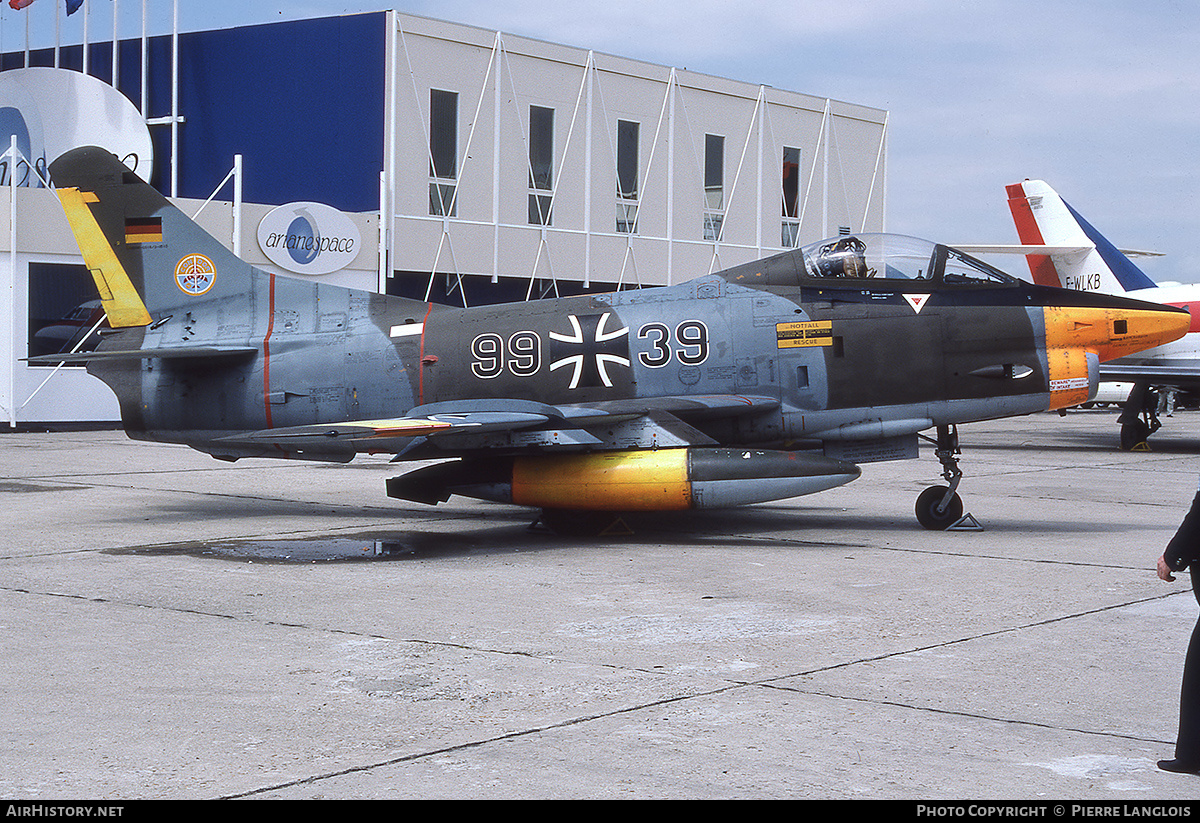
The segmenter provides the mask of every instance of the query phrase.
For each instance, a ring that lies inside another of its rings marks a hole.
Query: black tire
[[[949,486],[931,486],[923,491],[917,498],[915,509],[917,519],[924,528],[930,530],[945,530],[963,517],[963,503],[958,494],[954,494],[943,512],[938,512],[938,507],[948,491]]]
[[[1120,446],[1122,451],[1130,451],[1145,443],[1150,433],[1149,426],[1143,421],[1139,420],[1134,423],[1130,423],[1122,424],[1120,435]]]

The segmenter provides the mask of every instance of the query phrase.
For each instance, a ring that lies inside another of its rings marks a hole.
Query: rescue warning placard
[[[777,345],[779,349],[832,345],[832,321],[799,321],[799,322],[776,323]]]

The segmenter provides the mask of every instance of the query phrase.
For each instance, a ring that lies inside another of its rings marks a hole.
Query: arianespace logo
[[[346,267],[355,259],[360,249],[360,235],[354,223],[343,213],[324,204],[308,202],[299,202],[278,207],[265,216],[259,226],[258,237],[260,248],[273,263],[291,272],[314,275],[327,274]]]

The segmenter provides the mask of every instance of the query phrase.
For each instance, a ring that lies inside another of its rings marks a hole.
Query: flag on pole
[[[9,6],[15,10],[20,10],[31,4],[35,0],[9,0]]]
[[[83,4],[84,0],[66,0],[66,10],[68,16],[76,12]],[[32,3],[32,0],[28,1]]]

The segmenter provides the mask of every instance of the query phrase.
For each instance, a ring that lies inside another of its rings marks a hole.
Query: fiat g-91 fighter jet
[[[43,359],[82,363],[114,389],[130,437],[186,444],[222,459],[276,456],[347,462],[360,453],[393,453],[397,460],[446,459],[388,480],[388,496],[432,504],[456,494],[541,509],[545,524],[564,531],[600,513],[722,507],[781,499],[828,489],[858,478],[860,462],[917,457],[918,438],[930,429],[947,484],[928,488],[917,501],[917,517],[926,528],[945,529],[960,519],[957,425],[1077,405],[1095,394],[1099,362],[1171,341],[1186,332],[1190,317],[1181,310],[1121,298],[1029,285],[946,246],[906,237],[862,234],[837,238],[667,287],[460,309],[278,276],[239,260],[103,149],[74,149],[52,164],[53,181],[114,330],[93,353]]]

